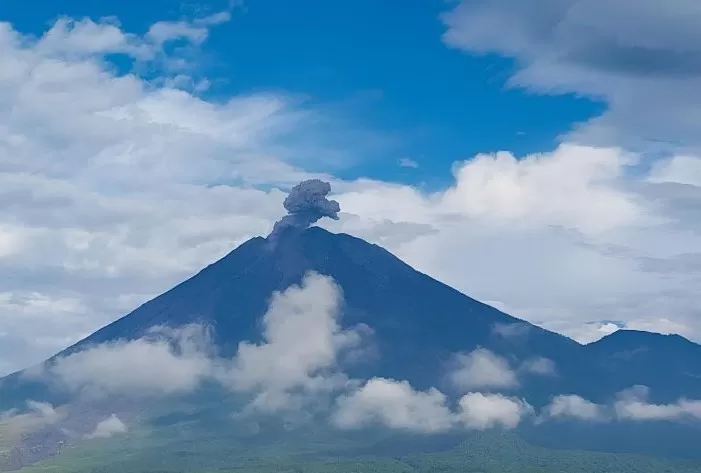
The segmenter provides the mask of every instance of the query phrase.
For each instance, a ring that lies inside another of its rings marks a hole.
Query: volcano
[[[187,280],[51,358],[58,359],[98,345],[146,337],[154,326],[183,327],[195,324],[211,327],[214,343],[224,357],[234,356],[241,342],[258,342],[261,338],[261,321],[273,295],[300,283],[311,272],[332,278],[342,292],[343,327],[367,326],[371,329],[372,358],[346,367],[349,377],[359,379],[382,378],[408,381],[415,389],[426,390],[435,387],[450,395],[452,389],[446,378],[447,368],[456,355],[486,349],[517,367],[536,360],[546,360],[553,368],[546,373],[525,373],[510,393],[527,399],[533,406],[542,407],[560,394],[574,394],[598,403],[607,403],[620,391],[635,385],[646,385],[651,393],[650,402],[673,402],[681,398],[701,398],[701,347],[681,337],[622,331],[591,345],[582,345],[566,337],[511,316],[474,299],[418,271],[383,248],[347,234],[336,234],[311,225],[323,216],[335,218],[339,208],[325,200],[329,187],[314,181],[311,186],[298,186],[285,203],[291,217],[283,220],[268,237],[254,237]],[[49,396],[48,391],[35,381],[27,381],[22,372],[4,378],[1,393],[5,401]],[[600,426],[580,436],[557,430],[557,439],[569,439],[568,447],[578,447],[582,439],[602,438],[601,432],[610,432],[607,426]],[[553,439],[553,430],[541,429],[531,435],[546,444]],[[695,426],[684,433],[700,434]],[[669,436],[681,432],[672,427]],[[629,435],[620,429],[617,435]]]
[[[544,404],[555,394],[574,393],[597,402],[607,402],[616,392],[637,384],[648,386],[658,402],[670,402],[682,397],[701,397],[701,347],[679,336],[665,336],[643,332],[620,331],[593,344],[582,345],[570,339],[511,316],[471,298],[411,267],[383,248],[347,234],[335,234],[311,225],[323,217],[337,219],[340,208],[337,202],[328,200],[330,185],[318,180],[309,180],[293,188],[284,203],[289,214],[277,223],[270,236],[252,238],[187,280],[58,354],[53,359],[78,352],[88,347],[120,340],[135,340],[147,335],[154,326],[182,327],[195,323],[211,327],[215,344],[224,356],[234,355],[241,341],[260,341],[260,322],[273,295],[301,282],[305,275],[311,272],[330,277],[341,288],[343,299],[343,325],[348,326],[364,325],[371,328],[375,358],[372,362],[352,367],[350,374],[361,378],[380,377],[404,380],[421,389],[438,386],[447,389],[445,377],[446,366],[454,355],[483,347],[516,364],[529,360],[549,360],[557,370],[550,376],[525,376],[517,391],[536,404]],[[5,378],[5,388],[22,385],[21,373]]]

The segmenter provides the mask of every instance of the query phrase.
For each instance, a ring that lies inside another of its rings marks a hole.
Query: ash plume
[[[324,216],[335,220],[339,219],[340,206],[338,202],[327,198],[331,190],[330,184],[318,179],[304,180],[294,187],[293,187],[283,203],[284,208],[288,211],[287,215],[275,223],[273,230],[268,237],[274,237],[284,230],[292,227],[300,229],[306,229]]]

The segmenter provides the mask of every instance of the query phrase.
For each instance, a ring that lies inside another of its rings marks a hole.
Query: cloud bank
[[[483,348],[479,348],[468,354],[458,354],[455,359],[455,367],[450,374],[450,379],[454,386],[464,391],[472,389],[505,389],[517,387],[519,384],[516,373],[511,368],[507,360]]]
[[[148,397],[189,393],[197,389],[205,381],[216,381],[236,392],[254,395],[249,408],[267,412],[295,408],[300,409],[317,395],[344,388],[350,382],[339,367],[342,356],[360,348],[368,329],[364,326],[346,329],[340,325],[342,295],[340,289],[331,278],[311,272],[307,274],[299,286],[294,285],[272,296],[268,309],[262,318],[262,343],[242,342],[232,360],[218,357],[206,327],[192,325],[179,328],[154,327],[146,337],[135,340],[122,340],[94,346],[56,359],[40,373],[31,373],[62,389],[88,396],[125,396]]]
[[[340,323],[341,290],[331,278],[310,272],[299,286],[292,286],[283,292],[274,294],[268,310],[263,318],[263,342],[259,344],[241,343],[231,366],[223,375],[223,379],[235,390],[257,393],[253,404],[257,409],[274,410],[288,406],[299,398],[296,394],[308,396],[313,393],[329,391],[343,387],[348,381],[344,374],[338,370],[339,357],[350,350],[358,348],[363,340],[363,329],[342,329]]]
[[[688,419],[701,420],[701,400],[679,399],[676,403],[664,404],[656,404],[648,402],[649,390],[646,386],[634,386],[617,394],[615,401],[609,405],[596,404],[576,395],[564,395],[556,396],[548,406],[542,410],[540,421],[547,418],[564,419],[571,419],[587,421],[610,421],[614,420],[643,422],[650,421],[678,421]]]
[[[333,424],[342,429],[356,429],[374,426],[383,426],[395,429],[425,434],[435,434],[458,428],[481,430],[497,427],[516,428],[522,420],[532,412],[532,407],[522,400],[498,394],[469,393],[461,397],[455,410],[451,409],[447,397],[435,388],[424,391],[416,391],[408,382],[374,377],[358,389],[339,398],[331,419]]]

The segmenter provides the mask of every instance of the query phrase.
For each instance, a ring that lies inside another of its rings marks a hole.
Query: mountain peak
[[[683,344],[698,345],[682,336],[677,334],[665,334],[640,330],[622,329],[614,332],[591,344],[596,345],[615,344],[619,345],[642,344],[652,344],[656,345],[663,344]]]
[[[350,235],[332,233],[318,227],[285,225],[268,238],[257,237],[247,241],[215,263],[210,265],[192,277],[70,348],[69,353],[90,345],[122,339],[135,339],[145,336],[153,326],[160,325],[175,327],[198,323],[212,328],[214,341],[223,355],[233,355],[242,341],[260,342],[260,323],[273,294],[299,284],[310,271],[333,278],[342,293],[342,324],[346,327],[365,325],[371,332],[368,350],[376,355],[372,363],[350,369],[369,370],[365,375],[409,380],[418,387],[427,387],[442,383],[445,366],[455,354],[483,347],[510,352],[514,356],[542,356],[556,359],[563,350],[577,350],[579,346],[570,340],[521,321],[473,299],[413,268],[383,248]],[[495,335],[494,326],[519,323],[529,326],[529,342],[521,345],[508,343]]]

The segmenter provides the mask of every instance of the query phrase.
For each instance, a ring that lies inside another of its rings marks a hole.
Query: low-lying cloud
[[[273,294],[268,309],[261,320],[262,342],[241,342],[234,358],[226,359],[217,355],[209,332],[204,326],[192,325],[180,328],[154,327],[146,337],[131,341],[122,340],[92,347],[55,360],[41,375],[55,385],[75,393],[93,396],[110,395],[143,397],[184,394],[194,391],[205,381],[215,381],[234,392],[249,395],[251,400],[240,414],[304,411],[308,408],[327,413],[332,424],[344,430],[378,426],[415,433],[432,434],[460,429],[481,430],[495,428],[514,429],[529,417],[539,423],[557,419],[588,421],[636,421],[701,419],[701,401],[682,399],[672,404],[654,404],[647,402],[649,392],[643,387],[635,387],[619,393],[610,405],[597,404],[573,394],[557,396],[538,413],[526,400],[500,392],[518,389],[520,376],[556,376],[556,365],[549,359],[535,356],[517,364],[484,348],[455,355],[448,373],[449,381],[462,394],[452,399],[434,387],[426,390],[415,389],[409,381],[384,378],[350,379],[342,369],[346,356],[364,348],[364,335],[371,329],[365,326],[344,328],[341,323],[342,291],[330,277],[311,272],[298,284]],[[35,430],[60,422],[63,417],[52,405],[29,400],[28,412],[3,416],[21,430]],[[115,414],[97,423],[89,438],[104,438],[127,432],[127,427]]]
[[[182,394],[194,391],[206,380],[215,380],[233,391],[255,395],[251,407],[267,411],[299,406],[299,402],[312,394],[343,388],[349,381],[338,367],[340,357],[360,348],[367,326],[343,329],[340,324],[342,294],[340,289],[331,278],[313,272],[306,275],[301,283],[273,295],[268,309],[262,319],[262,342],[257,344],[245,341],[239,345],[236,356],[229,360],[217,356],[207,327],[192,324],[181,328],[154,327],[146,337],[135,340],[120,340],[91,347],[55,360],[38,376],[65,390],[92,396],[108,395],[151,396]]]
[[[544,408],[539,418],[540,422],[550,419],[567,419],[589,421],[635,421],[639,422],[652,421],[675,421],[687,419],[694,419],[701,420],[701,400],[680,399],[675,403],[659,404],[649,402],[649,389],[645,386],[635,386],[618,393],[615,400],[610,404],[596,404],[577,395],[562,395],[554,397],[549,405]]]
[[[453,427],[454,415],[447,405],[447,397],[435,388],[423,392],[414,390],[408,382],[382,378],[373,378],[357,390],[340,397],[337,401],[336,409],[332,416],[332,422],[338,427],[344,429],[360,428],[372,425],[382,425],[387,427],[415,432],[428,433],[443,432]]]
[[[50,380],[69,391],[86,392],[91,395],[100,394],[134,395],[143,396],[185,393],[193,390],[205,379],[214,373],[214,360],[203,348],[206,344],[206,331],[202,326],[192,325],[176,330],[157,328],[152,331],[154,336],[130,341],[120,340],[95,346],[58,359],[47,371]],[[169,338],[159,338],[158,335],[167,335]]]
[[[292,286],[283,292],[274,294],[268,310],[263,318],[263,342],[259,344],[242,342],[230,368],[223,375],[222,379],[234,390],[257,393],[254,405],[264,410],[274,410],[284,407],[294,400],[297,392],[310,393],[333,390],[344,386],[348,381],[345,375],[337,369],[340,355],[359,347],[363,338],[363,329],[342,329],[339,323],[342,297],[341,290],[331,278],[310,272],[299,286]]]
[[[13,436],[26,434],[57,423],[64,419],[66,413],[61,410],[48,403],[31,400],[27,400],[26,405],[27,409],[21,412],[16,410],[0,413],[0,425],[4,425],[3,433]]]
[[[606,414],[604,406],[596,404],[577,395],[557,395],[544,410],[542,414],[543,418],[577,419],[582,420],[591,421],[606,420]]]
[[[483,430],[495,427],[501,427],[509,429],[517,428],[523,418],[533,413],[533,407],[523,400],[513,397],[508,397],[501,394],[489,394],[474,392],[467,394],[460,399],[458,418],[465,427],[478,430]]]
[[[356,429],[373,426],[381,426],[418,433],[429,434],[445,432],[457,428],[480,430],[496,427],[511,428],[518,426],[522,419],[533,411],[532,407],[522,400],[500,394],[468,393],[459,400],[457,408],[451,409],[448,398],[434,387],[424,391],[416,391],[409,382],[380,378],[373,378],[360,388],[339,398],[332,416],[332,423],[342,429]]]
[[[506,359],[485,348],[479,348],[469,353],[460,353],[455,356],[448,376],[454,387],[464,392],[477,389],[493,391],[517,389],[520,385],[519,376],[535,375],[540,376],[554,376],[557,372],[555,363],[550,359],[543,357],[536,357],[530,358],[515,366]]]
[[[680,420],[686,418],[693,418],[701,420],[701,400],[691,400],[683,398],[674,403],[666,404],[659,404],[649,403],[647,400],[649,396],[649,389],[644,386],[636,386],[620,393],[614,405],[616,417],[622,420],[645,421],[672,420]]]
[[[472,389],[507,389],[517,387],[519,383],[515,371],[511,369],[507,360],[483,348],[479,348],[468,354],[458,354],[455,358],[455,367],[449,374],[451,381],[455,387],[464,391]]]

